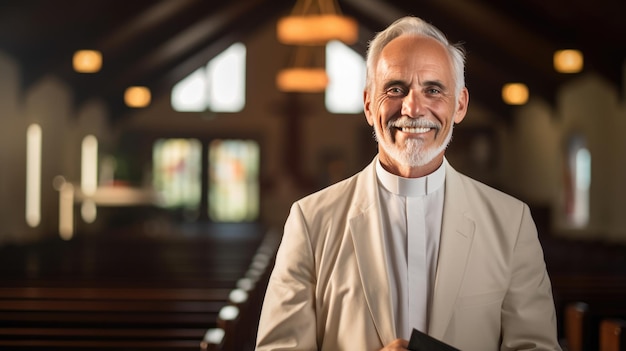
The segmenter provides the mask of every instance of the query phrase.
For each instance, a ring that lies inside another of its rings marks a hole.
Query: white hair
[[[461,90],[465,85],[465,51],[460,44],[454,44],[450,43],[444,34],[435,26],[417,17],[411,16],[407,16],[397,20],[381,32],[377,33],[374,38],[370,41],[367,54],[366,63],[367,67],[366,80],[366,89],[370,90],[374,75],[375,67],[382,51],[387,44],[394,39],[402,35],[419,35],[433,38],[445,46],[451,59],[455,78],[455,97],[458,97]]]

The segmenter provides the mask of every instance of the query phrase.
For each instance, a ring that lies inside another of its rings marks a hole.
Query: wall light
[[[133,108],[141,108],[145,107],[149,105],[151,101],[151,92],[147,87],[143,86],[132,86],[127,88],[124,94],[124,100],[127,106]]]
[[[503,100],[506,104],[513,105],[523,105],[528,101],[529,95],[528,87],[522,83],[508,83],[503,86],[502,91],[502,96]]]
[[[80,50],[76,51],[73,57],[73,67],[76,72],[83,73],[96,73],[101,69],[102,65],[102,55],[99,51],[95,50]]]
[[[564,73],[577,73],[581,71],[583,67],[583,54],[578,50],[560,50],[555,52],[553,57],[553,61],[554,67],[557,72]]]

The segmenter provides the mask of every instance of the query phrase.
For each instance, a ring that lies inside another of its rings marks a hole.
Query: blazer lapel
[[[356,259],[366,301],[382,345],[385,345],[395,339],[395,324],[393,316],[386,262],[385,247],[379,211],[379,206],[374,163],[372,163],[360,177],[357,188],[362,191],[355,203],[357,207],[354,215],[350,220],[350,230],[355,250]]]
[[[439,339],[443,338],[450,320],[465,272],[467,262],[473,239],[475,227],[474,221],[468,215],[469,203],[464,191],[460,176],[449,164],[446,170],[446,184],[443,214],[442,232],[440,242],[440,247],[432,306],[430,313],[429,334]]]

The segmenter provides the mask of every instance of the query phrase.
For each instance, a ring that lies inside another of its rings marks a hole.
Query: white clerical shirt
[[[381,165],[379,160],[376,164],[376,172],[378,177],[384,235],[385,235],[387,263],[397,337],[408,340],[413,327],[427,333],[429,315],[436,270],[443,212],[445,172],[446,159],[435,172],[420,178],[405,178],[389,173]]]

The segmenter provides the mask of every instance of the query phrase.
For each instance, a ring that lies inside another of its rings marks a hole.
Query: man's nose
[[[416,118],[423,114],[424,108],[424,104],[423,97],[416,91],[411,90],[403,99],[402,109],[401,113],[405,116]]]

